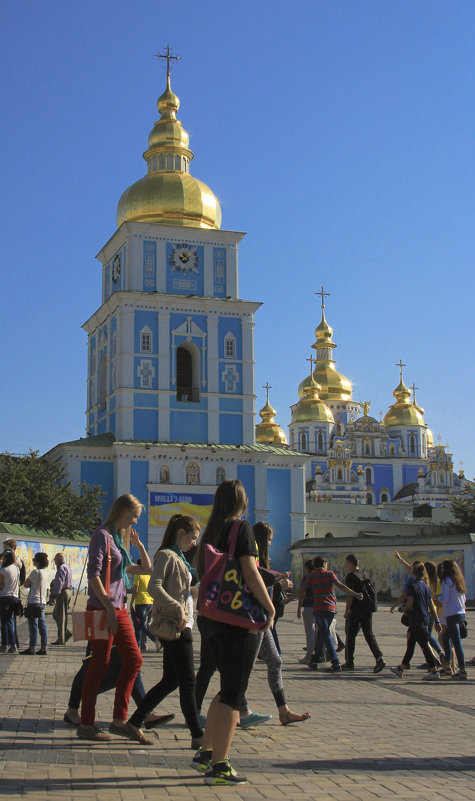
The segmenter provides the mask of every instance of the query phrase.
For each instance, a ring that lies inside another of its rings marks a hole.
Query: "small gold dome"
[[[426,437],[427,447],[430,448],[434,446],[434,436],[432,430],[428,427],[426,425]]]
[[[298,403],[291,407],[291,423],[306,422],[327,422],[334,423],[334,419],[332,411],[319,397],[319,393],[320,387],[311,374],[299,385],[299,395],[300,399]]]
[[[407,426],[411,425],[426,426],[422,415],[416,406],[410,402],[410,391],[403,381],[401,376],[400,383],[393,392],[396,402],[390,407],[383,420],[384,425],[388,427],[397,426]]]
[[[259,413],[263,421],[256,425],[255,430],[256,442],[261,443],[287,445],[287,438],[285,433],[275,421],[276,410],[272,408],[267,397],[266,403]]]
[[[221,225],[221,210],[218,200],[208,186],[189,174],[189,164],[193,157],[192,151],[188,149],[189,137],[176,116],[180,103],[178,97],[171,91],[169,74],[167,77],[167,88],[157,102],[160,118],[156,121],[148,139],[148,149],[143,155],[148,167],[147,175],[127,189],[120,198],[117,211],[117,226],[128,220],[138,222],[150,222],[190,227],[219,229]]]

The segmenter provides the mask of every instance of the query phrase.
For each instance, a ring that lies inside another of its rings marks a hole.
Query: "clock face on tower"
[[[117,283],[119,279],[120,275],[121,266],[120,262],[120,258],[117,254],[113,260],[112,273],[112,279],[114,283]]]
[[[192,272],[198,273],[199,256],[197,254],[197,248],[194,248],[185,243],[175,246],[169,258],[169,263],[173,270],[183,273],[185,275]]]

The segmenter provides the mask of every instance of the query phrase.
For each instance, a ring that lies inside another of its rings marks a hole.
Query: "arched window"
[[[199,380],[195,374],[195,371],[199,376],[199,353],[195,347],[196,355],[191,348],[185,345],[181,345],[177,348],[176,359],[177,393],[177,400],[184,402],[199,402]]]
[[[366,468],[365,473],[365,482],[367,485],[372,483],[372,473],[371,468]]]
[[[414,434],[411,434],[410,436],[409,443],[410,454],[415,454],[416,450],[416,439]]]
[[[140,331],[140,352],[152,352],[152,333],[151,329],[146,326]]]
[[[343,472],[341,468],[340,467],[337,471],[337,480],[343,480]]]
[[[219,485],[225,481],[226,479],[225,472],[224,468],[220,467],[216,469],[216,484]]]
[[[337,436],[341,436],[342,434],[342,426],[340,422],[339,421],[336,425],[336,432]]]
[[[368,505],[372,505],[373,503],[373,497],[371,493],[367,493],[366,496],[366,502]]]
[[[391,456],[395,456],[396,454],[396,450],[394,445],[390,445],[389,454]]]
[[[386,493],[381,493],[381,503],[384,503],[388,502],[388,497]]]
[[[226,335],[224,339],[224,354],[225,358],[236,358],[236,339],[234,335],[229,331]]]
[[[332,532],[328,532],[325,534],[325,538],[330,539],[330,538],[334,538],[334,536]]]
[[[307,436],[305,432],[301,432],[301,450],[306,451],[307,449]]]
[[[319,430],[317,437],[317,450],[319,451],[323,451],[324,446],[323,443],[323,433],[320,431]]]
[[[440,484],[444,484],[445,482],[445,474],[443,470],[439,471],[439,482]]]
[[[169,467],[165,465],[161,467],[160,472],[160,482],[162,483],[166,483],[166,484],[170,483],[170,476]]]
[[[195,462],[188,462],[186,469],[186,484],[200,484],[200,470],[199,465]]]

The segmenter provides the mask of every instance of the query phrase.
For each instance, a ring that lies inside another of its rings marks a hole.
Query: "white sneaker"
[[[423,680],[430,681],[436,680],[440,680],[440,674],[436,671],[432,672],[432,671],[423,676]]]

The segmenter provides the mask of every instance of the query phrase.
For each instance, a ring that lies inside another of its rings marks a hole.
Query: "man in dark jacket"
[[[383,656],[372,630],[372,612],[367,610],[367,603],[364,599],[360,601],[349,595],[346,602],[345,618],[347,622],[346,631],[346,648],[345,652],[346,662],[341,666],[343,670],[354,670],[354,657],[356,637],[360,627],[367,643],[376,661],[374,672],[379,673],[386,666]],[[358,558],[350,553],[346,558],[345,566],[348,572],[345,581],[346,585],[356,592],[363,593],[363,582],[364,576],[359,569]]]

